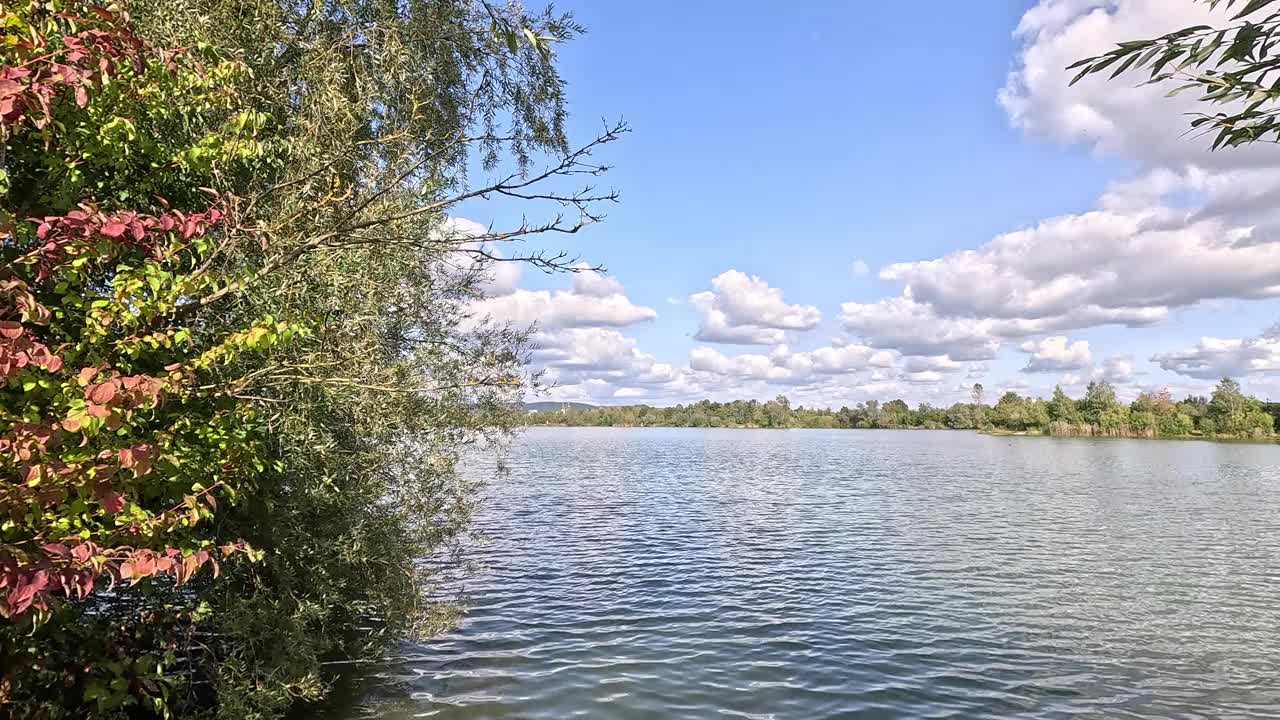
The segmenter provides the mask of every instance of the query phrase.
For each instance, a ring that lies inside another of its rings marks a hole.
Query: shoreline
[[[787,431],[792,430],[820,430],[846,432],[869,431],[914,431],[971,433],[996,437],[1015,437],[1060,439],[1111,440],[1173,441],[1184,442],[1193,441],[1230,444],[1280,445],[1280,434],[1257,438],[1220,435],[1157,435],[1153,436],[1130,434],[1113,435],[1097,434],[1056,434],[1034,430],[1014,431],[995,428],[982,430],[947,428],[903,427],[869,428],[797,427],[776,427],[743,425],[731,426],[696,426],[661,424],[619,424],[607,425],[560,423],[532,423],[524,425],[524,429],[540,428],[593,428],[625,430],[630,429],[741,430]]]

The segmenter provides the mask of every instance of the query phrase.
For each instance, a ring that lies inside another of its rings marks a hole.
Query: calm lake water
[[[351,676],[341,688],[331,718],[546,719],[581,718],[1277,718],[1280,706],[1280,446],[998,437],[954,432],[535,429],[513,450],[510,478],[492,483],[480,523],[492,540],[481,552],[489,570],[467,582],[471,610],[460,631],[425,644],[401,647],[403,657]]]

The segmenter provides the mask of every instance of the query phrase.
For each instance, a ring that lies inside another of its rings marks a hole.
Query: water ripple
[[[514,453],[511,477],[492,484],[479,524],[492,541],[480,550],[488,570],[468,582],[469,614],[459,631],[428,643],[403,647],[400,659],[347,678],[326,716],[334,718],[745,718],[1272,718],[1280,716],[1280,569],[1279,448],[1271,446],[1006,438],[939,432],[580,430],[532,430]]]

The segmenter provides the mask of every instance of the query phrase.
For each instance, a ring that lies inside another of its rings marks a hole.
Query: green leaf
[[[1241,11],[1231,18],[1234,20],[1240,19],[1277,1],[1275,0],[1252,0],[1243,7]]]

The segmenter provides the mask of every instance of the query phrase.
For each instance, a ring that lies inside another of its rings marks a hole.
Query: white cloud
[[[655,319],[658,315],[652,308],[636,305],[624,294],[623,287],[616,279],[597,276],[593,273],[580,273],[573,276],[571,289],[555,291],[516,289],[507,294],[483,299],[472,304],[471,311],[475,318],[491,317],[497,322],[509,322],[517,326],[527,327],[535,324],[546,329],[598,327],[623,327]]]
[[[702,342],[744,345],[774,345],[786,342],[787,338],[786,332],[780,329],[766,328],[750,325],[733,325],[723,311],[712,308],[703,310],[704,314],[694,339]]]
[[[843,303],[840,319],[846,330],[859,336],[871,347],[896,350],[905,355],[933,356],[946,355],[957,360],[984,360],[994,358],[1001,342],[993,333],[992,321],[986,319],[948,318],[939,317],[931,306],[915,302],[908,294],[869,304]]]
[[[850,269],[851,274],[856,278],[866,277],[870,272],[870,268],[866,262],[861,259],[857,259],[851,264]]]
[[[955,371],[961,368],[961,364],[944,355],[940,356],[917,356],[908,358],[903,364],[904,371],[910,373],[930,371],[935,372],[948,372]]]
[[[614,277],[584,268],[572,276],[572,293],[583,296],[598,298],[606,298],[625,295],[625,291],[621,283]]]
[[[1078,371],[1091,367],[1094,362],[1088,341],[1078,341],[1071,343],[1066,336],[1051,336],[1038,341],[1028,341],[1021,346],[1022,352],[1032,355],[1021,372],[1028,373],[1067,372]]]
[[[539,332],[533,337],[537,348],[533,353],[534,367],[546,372],[546,380],[556,385],[550,396],[557,400],[579,400],[587,402],[605,402],[614,398],[659,400],[669,398],[685,399],[702,393],[702,389],[690,378],[688,370],[658,361],[656,357],[639,349],[636,340],[625,336],[616,330],[604,328],[575,328]]]
[[[1216,380],[1226,376],[1238,377],[1280,373],[1280,323],[1256,337],[1244,338],[1225,338],[1204,337],[1193,347],[1178,351],[1154,355],[1151,359],[1163,369],[1190,377],[1206,380]]]
[[[1119,355],[1106,358],[1097,374],[1099,378],[1114,384],[1126,383],[1132,381],[1137,374],[1134,358],[1130,355]]]
[[[705,342],[735,344],[778,344],[785,341],[787,331],[802,331],[814,328],[821,321],[821,313],[816,307],[786,304],[781,290],[771,287],[763,279],[731,269],[712,280],[713,290],[692,294],[688,300],[704,315],[695,339]]]
[[[805,368],[797,370],[775,363],[773,358],[759,354],[745,354],[729,357],[712,348],[701,346],[692,349],[690,356],[690,368],[695,371],[742,380],[760,380],[777,383],[789,383],[806,380],[809,376]]]
[[[946,376],[942,373],[937,371],[929,370],[927,371],[908,372],[903,374],[903,379],[908,382],[914,384],[937,384],[946,381]]]
[[[807,352],[794,352],[785,345],[774,346],[768,354],[746,354],[727,356],[712,348],[703,346],[695,347],[690,356],[690,369],[728,378],[764,381],[785,384],[797,384],[821,382],[828,377],[858,373],[869,370],[894,368],[894,353],[864,346],[846,344],[839,347],[825,347]]]
[[[931,305],[943,316],[992,318],[1010,322],[1006,335],[1037,327],[1063,329],[1115,324],[1138,327],[1163,321],[1171,307],[1184,307],[1207,299],[1280,297],[1280,242],[1266,242],[1253,237],[1252,227],[1233,227],[1218,219],[1195,220],[1185,211],[1152,206],[1137,212],[1099,211],[1050,219],[1035,227],[1002,235],[976,250],[960,251],[934,260],[893,264],[881,273],[882,278],[906,283],[914,300]]]
[[[1210,138],[1188,136],[1189,112],[1203,109],[1193,92],[1166,98],[1170,86],[1142,86],[1150,72],[1139,71],[1111,80],[1108,73],[1091,76],[1070,87],[1069,82],[1076,72],[1065,69],[1076,61],[1111,50],[1119,42],[1156,37],[1181,28],[1204,24],[1224,27],[1230,24],[1230,9],[1210,10],[1207,3],[1163,0],[1043,0],[1024,15],[1015,35],[1024,43],[1014,70],[998,96],[1016,128],[1065,142],[1086,144],[1098,152],[1120,154],[1150,166],[1179,167],[1189,164],[1275,163],[1278,149],[1260,144],[1239,152],[1209,155]]]
[[[522,274],[523,263],[490,260],[464,252],[455,253],[452,263],[460,273],[476,272],[483,276],[478,288],[481,293],[488,297],[504,296],[515,292]],[[488,228],[474,221],[465,218],[449,217],[433,232],[436,239],[453,243],[462,248],[483,250],[495,257],[501,257],[501,251],[491,243],[475,242],[469,240],[487,233]]]

